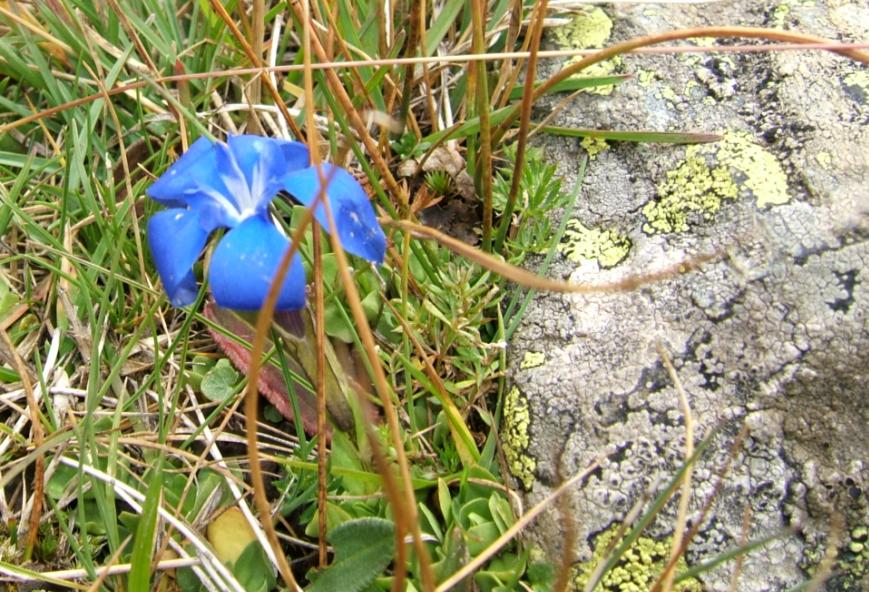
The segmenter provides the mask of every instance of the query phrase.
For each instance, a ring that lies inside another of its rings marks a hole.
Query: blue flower
[[[321,191],[320,174],[310,163],[308,149],[301,143],[248,135],[229,136],[226,143],[200,138],[147,190],[148,196],[169,207],[151,217],[148,224],[148,242],[159,274],[172,305],[182,306],[192,303],[198,291],[192,269],[211,233],[218,228],[229,228],[214,250],[209,267],[210,288],[218,305],[238,310],[257,310],[262,306],[281,258],[289,244],[288,238],[269,220],[268,205],[280,191],[286,191],[304,205],[311,205]],[[349,252],[379,264],[385,256],[386,241],[365,191],[348,171],[330,164],[323,164],[320,168],[327,185],[326,191],[342,245]],[[305,275],[300,256],[296,254],[281,288],[277,304],[278,310],[294,310],[304,307]],[[319,204],[314,217],[328,230],[325,207]]]

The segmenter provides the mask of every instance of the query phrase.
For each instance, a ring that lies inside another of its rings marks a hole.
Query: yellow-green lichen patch
[[[607,592],[637,592],[650,590],[668,562],[672,544],[671,540],[658,540],[640,536],[622,556],[617,564],[602,576],[597,589]],[[574,582],[577,589],[583,589],[592,573],[600,562],[606,561],[609,555],[608,548],[619,527],[615,526],[597,536],[594,541],[592,561],[578,566]],[[701,592],[703,588],[701,583],[694,578],[675,584],[672,589],[678,592]],[[676,573],[687,569],[684,557],[680,557],[675,568]]]
[[[600,7],[591,7],[579,10],[570,23],[554,29],[553,33],[555,42],[564,47],[570,47],[579,49],[590,48],[601,48],[609,38],[613,25],[612,21]]]
[[[644,70],[640,70],[637,74],[637,81],[641,87],[647,87],[651,85],[655,81],[656,77],[655,72],[651,71]]]
[[[758,207],[783,204],[789,201],[786,176],[776,157],[755,143],[749,134],[741,132],[727,132],[722,141],[714,144],[697,145],[687,148],[685,160],[667,174],[666,179],[658,185],[657,199],[649,202],[642,209],[647,221],[642,230],[650,234],[688,231],[690,218],[698,215],[709,221],[720,208],[724,200],[735,199],[741,195],[752,196]]]
[[[604,230],[597,228],[589,228],[583,225],[579,220],[573,219],[568,222],[565,231],[563,240],[558,249],[571,261],[578,263],[584,260],[595,261],[603,268],[612,268],[626,258],[630,251],[632,244],[629,238],[611,229]]]
[[[592,49],[603,48],[610,36],[613,25],[612,21],[600,7],[584,7],[577,12],[570,23],[553,29],[553,39],[560,47],[570,49]],[[615,73],[622,63],[621,58],[617,57],[588,67],[580,74],[583,76],[609,76]],[[612,93],[613,85],[607,85],[584,90],[592,94],[607,95]],[[582,58],[569,59],[568,64],[575,62]]]
[[[869,575],[869,529],[865,526],[858,526],[850,530],[845,547],[840,553],[837,563],[837,570],[840,574],[838,584],[840,590],[860,590],[866,579]]]
[[[502,445],[510,473],[519,480],[526,489],[530,489],[534,480],[534,472],[536,468],[536,461],[526,453],[530,443],[530,413],[527,401],[518,388],[514,386],[506,395],[504,403],[504,430],[502,434]]]
[[[845,88],[858,102],[865,103],[869,97],[869,73],[865,70],[858,70],[845,75],[842,80]]]
[[[829,152],[821,151],[816,154],[816,160],[821,167],[828,170],[832,164],[832,156]]]
[[[607,150],[610,147],[605,139],[596,137],[584,137],[580,143],[581,147],[585,149],[590,159],[592,160],[596,159],[597,155]]]
[[[669,86],[664,85],[660,92],[660,97],[666,100],[671,103],[675,103],[678,102],[678,96],[674,90]]]
[[[543,365],[545,361],[545,354],[542,352],[535,352],[529,351],[524,354],[522,362],[520,364],[520,369],[527,369],[537,367]]]

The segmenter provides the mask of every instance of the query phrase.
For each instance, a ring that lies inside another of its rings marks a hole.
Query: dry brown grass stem
[[[752,512],[751,507],[750,500],[747,499],[743,508],[743,514],[739,544],[742,546],[746,545],[749,539]],[[741,574],[745,556],[740,554],[735,560],[733,572],[731,576],[729,588],[730,592],[738,592],[738,583]]]
[[[317,401],[318,451],[318,562],[320,569],[327,565],[327,471],[328,447],[326,422],[327,412],[325,341],[324,292],[322,266],[322,239],[319,225],[316,220],[312,221],[314,277],[315,331],[316,367],[315,388]],[[303,50],[305,111],[311,161],[317,168],[317,174],[322,187],[326,187],[320,164],[319,136],[316,130],[313,85],[313,72],[311,68],[311,40],[312,32],[309,0],[302,0],[302,10],[306,17],[302,20],[303,32]]]
[[[337,262],[337,266],[355,324],[373,372],[374,385],[381,401],[398,466],[400,478],[398,491],[392,493],[389,488],[391,475],[390,468],[385,466],[379,468],[392,504],[396,527],[396,552],[394,590],[403,590],[403,576],[405,568],[404,553],[404,532],[411,532],[418,562],[422,587],[425,592],[433,591],[435,583],[430,559],[422,537],[415,495],[402,433],[386,376],[380,361],[376,344],[361,303],[357,288],[350,273],[347,258],[339,239],[337,227],[329,203],[325,200],[324,205],[329,223],[331,243]],[[379,451],[379,445],[370,428],[367,432],[373,449]]]
[[[31,438],[33,447],[38,451],[44,443],[44,434],[39,407],[38,396],[34,389],[30,371],[20,355],[14,343],[4,328],[0,333],[6,356],[10,358],[19,376],[26,394],[28,414],[31,426]],[[31,497],[32,502],[25,541],[24,557],[26,561],[30,559],[35,546],[39,530],[40,519],[42,515],[45,467],[44,453],[40,452],[35,458]]]
[[[677,554],[670,557],[662,575],[673,569],[678,561],[679,557],[683,556],[689,544],[699,532],[721,491],[724,485],[725,479],[738,453],[741,449],[748,432],[748,427],[744,423],[729,449],[727,458],[723,464],[716,472],[717,479],[708,497],[704,500],[704,504],[696,518],[693,522],[690,530],[681,541]],[[659,577],[649,592],[661,592],[663,578]]]
[[[264,52],[265,22],[265,0],[253,0],[251,18],[252,25],[251,34],[251,49],[256,59],[252,60],[252,65],[256,67],[262,65]],[[264,74],[254,76],[249,84],[247,93],[250,104],[257,104],[261,102],[261,87]],[[256,111],[251,109],[248,114],[248,126],[252,132],[261,134],[263,130]],[[241,4],[239,11],[243,9]]]
[[[801,44],[811,43],[820,44],[832,47],[836,45],[832,40],[804,34],[765,28],[741,27],[699,27],[697,28],[681,29],[658,34],[634,38],[603,49],[592,54],[574,64],[569,65],[535,89],[534,97],[535,101],[546,94],[557,84],[595,64],[616,56],[632,52],[641,48],[666,42],[701,37],[722,38],[750,38]],[[869,63],[869,53],[850,49],[837,48],[830,51],[864,63]],[[500,126],[495,137],[498,141],[511,126],[517,114],[515,108]]]
[[[224,22],[240,45],[248,58],[254,65],[251,73],[260,77],[288,125],[297,139],[301,141],[305,139],[289,112],[275,85],[273,85],[269,77],[264,75],[267,70],[263,62],[261,54],[257,55],[224,7],[220,0],[210,0],[211,6]]]
[[[820,50],[843,54],[862,63],[869,64],[869,53],[860,51],[869,48],[869,43],[839,43],[825,40],[820,42],[782,43],[771,45],[689,46],[640,47],[622,52],[626,54],[657,54],[710,53],[718,52],[732,53]],[[492,61],[528,58],[530,52],[501,52],[480,55],[464,54],[444,56],[401,58],[367,59],[343,62],[322,61],[311,66],[315,70],[325,70],[379,66],[401,66],[410,63],[421,63],[463,64],[472,61]],[[195,73],[178,74],[129,82],[108,90],[109,96],[125,94],[151,85],[190,80],[258,74],[262,72],[283,73],[303,70],[303,65],[281,65],[258,68],[236,68]],[[105,96],[101,93],[94,93],[68,102],[38,111],[0,126],[0,135],[22,126],[92,102]],[[546,59],[587,55],[594,55],[598,50],[539,51],[538,59]],[[287,123],[295,127],[291,117]],[[138,97],[144,102],[146,98]],[[299,132],[296,137],[302,138]]]
[[[247,375],[248,382],[245,394],[245,412],[246,430],[251,482],[254,492],[254,499],[267,537],[274,553],[278,568],[283,580],[292,591],[301,592],[281,547],[271,517],[271,508],[265,493],[265,486],[259,459],[256,423],[258,408],[258,379],[267,337],[274,314],[278,296],[291,262],[303,239],[304,233],[313,220],[313,213],[322,196],[318,195],[311,207],[306,209],[294,234],[289,247],[283,255],[265,301],[258,315],[253,341],[251,345],[251,357]]]
[[[492,131],[490,120],[490,103],[486,62],[479,61],[469,67],[468,78],[468,90],[473,93],[468,98],[468,112],[474,112],[479,119],[479,135],[478,160],[475,170],[475,180],[479,188],[482,205],[482,250],[491,251],[493,216],[493,176]],[[485,26],[487,2],[483,0],[471,0],[472,26],[472,45],[474,53],[484,54],[486,50],[485,35]],[[471,110],[471,102],[475,108]]]
[[[516,149],[514,169],[516,173],[512,175],[511,184],[501,222],[494,250],[499,253],[510,224],[523,175],[518,172],[523,170],[525,151],[529,135],[532,108],[534,103],[534,82],[535,84],[539,49],[547,6],[547,0],[542,0],[537,3],[531,29],[530,54],[526,70],[520,114],[520,121]]]
[[[687,467],[681,479],[681,488],[676,523],[673,536],[671,553],[667,567],[662,576],[662,587],[665,592],[669,592],[672,588],[674,572],[674,567],[680,555],[679,551],[681,547],[688,515],[691,492],[691,485],[693,466],[689,463],[694,454],[694,423],[689,402],[687,396],[671,359],[660,340],[656,345],[660,357],[668,372],[678,396],[680,406],[684,417],[685,429],[685,444],[684,457]]]
[[[724,255],[720,253],[702,254],[646,274],[632,275],[615,281],[590,284],[574,284],[547,278],[508,263],[498,257],[485,253],[462,241],[449,236],[433,228],[408,221],[385,220],[385,224],[397,227],[419,238],[431,239],[487,269],[496,273],[508,280],[527,288],[562,293],[599,293],[629,291],[644,285],[667,279],[693,270],[705,263],[719,259]]]

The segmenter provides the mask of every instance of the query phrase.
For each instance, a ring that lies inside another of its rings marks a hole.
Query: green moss
[[[570,260],[578,263],[584,260],[595,260],[602,268],[612,268],[625,259],[630,251],[632,244],[629,238],[611,229],[607,230],[586,227],[578,220],[573,219],[568,222],[564,235],[563,242],[559,245],[559,249]]]
[[[554,29],[552,35],[556,44],[563,48],[572,49],[594,49],[604,47],[610,36],[613,25],[612,21],[603,10],[598,7],[584,7],[578,11],[570,23]],[[608,76],[614,74],[622,63],[622,59],[617,57],[588,67],[582,72],[581,76]],[[612,93],[613,85],[589,88],[585,91],[593,94],[608,95]],[[573,63],[582,58],[573,58],[568,63]]]
[[[527,400],[515,385],[506,395],[504,405],[504,429],[502,435],[502,443],[505,456],[511,474],[519,480],[526,489],[530,489],[534,480],[534,472],[536,468],[536,461],[526,453],[530,443],[530,415]]]
[[[602,138],[592,137],[584,137],[580,143],[581,147],[585,149],[590,159],[595,161],[597,155],[607,150],[609,146],[606,140]]]
[[[543,365],[545,361],[545,354],[542,352],[533,352],[529,351],[525,353],[523,359],[520,365],[520,369],[525,369],[537,367]]]
[[[648,234],[657,233],[682,232],[688,230],[690,218],[698,216],[710,221],[725,201],[745,195],[754,198],[757,207],[785,204],[789,201],[786,176],[776,157],[752,141],[751,135],[740,132],[727,132],[722,141],[714,144],[697,145],[687,148],[685,160],[673,170],[668,172],[665,180],[658,186],[657,199],[647,203],[642,210],[648,222],[642,227]]]
[[[622,556],[617,564],[602,576],[597,589],[606,592],[638,592],[650,590],[668,562],[672,544],[671,539],[659,541],[648,537],[640,537],[634,543]],[[583,589],[588,579],[599,563],[606,561],[609,555],[608,548],[618,530],[616,525],[596,537],[593,546],[593,557],[591,561],[578,566],[574,581],[576,588]],[[700,592],[704,589],[696,578],[675,584],[672,589],[678,592]],[[688,569],[683,556],[679,558],[675,568],[675,574]]]

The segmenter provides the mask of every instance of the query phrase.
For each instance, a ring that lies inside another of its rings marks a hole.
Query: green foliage
[[[239,382],[241,377],[228,360],[224,358],[217,361],[215,365],[205,373],[201,380],[200,386],[202,394],[211,401],[220,402],[225,401],[235,394],[238,390]]]
[[[248,468],[237,443],[244,432],[231,407],[244,380],[227,359],[216,360],[199,302],[188,310],[171,309],[157,285],[144,230],[157,205],[144,198],[145,188],[197,137],[233,130],[259,133],[249,117],[251,77],[218,71],[250,66],[246,50],[208,1],[187,2],[169,10],[163,0],[120,0],[117,4],[62,0],[52,3],[1,3],[20,18],[0,17],[0,127],[42,111],[47,115],[0,134],[0,322],[44,393],[38,414],[47,440],[38,450],[52,470],[44,491],[48,508],[33,557],[53,566],[81,566],[95,582],[98,566],[115,560],[134,563],[129,589],[147,589],[155,539],[182,538],[155,517],[158,504],[194,530],[203,530],[219,509],[248,496],[242,486]],[[408,455],[421,523],[439,582],[475,558],[516,522],[495,461],[499,410],[506,356],[503,347],[530,296],[515,290],[503,315],[500,308],[509,287],[500,278],[441,247],[390,229],[390,255],[378,271],[351,260],[363,310],[374,331]],[[478,88],[462,66],[442,70],[369,65],[335,69],[356,113],[396,118],[395,133],[371,131],[386,162],[421,161],[436,145],[453,142],[475,174],[481,122],[467,102],[476,90],[493,91],[492,127],[512,118],[521,92],[492,64]],[[333,428],[326,483],[328,535],[335,552],[333,566],[312,575],[312,590],[390,589],[394,543],[392,516],[364,429],[370,423],[389,462],[397,456],[381,422],[355,407],[347,433]],[[472,31],[469,1],[453,0],[428,5],[422,47],[409,45],[406,21],[388,22],[381,2],[338,0],[329,12],[335,60],[466,53]],[[277,473],[268,491],[285,525],[309,543],[318,535],[316,445],[300,428],[289,436],[275,407],[267,407],[259,441]],[[409,202],[387,192],[386,183],[322,71],[314,73],[314,102],[323,142],[333,160],[355,157],[383,217],[410,218],[417,189],[451,197],[456,179],[442,171],[403,180]],[[501,256],[518,265],[534,254],[550,259],[563,231],[552,220],[573,201],[539,151],[530,148],[521,171],[519,200]],[[464,583],[486,591],[549,587],[554,578],[551,565],[513,540]],[[345,343],[358,373],[346,372],[346,382],[368,397],[362,348],[329,244],[320,262],[326,291],[325,329],[332,341]],[[15,496],[37,455],[30,428],[13,430],[25,400],[0,408],[0,441],[13,443],[0,455],[3,489]],[[301,64],[302,25],[282,3],[269,3],[260,18],[277,49],[277,64]],[[268,591],[276,588],[273,568],[258,543],[249,544],[230,567],[246,591]],[[508,23],[528,21],[533,3],[488,2],[488,47],[511,52]],[[497,147],[493,211],[503,214],[515,167],[514,146]],[[313,360],[312,341],[302,341],[294,351],[288,345],[272,358],[291,380],[310,387],[295,367],[304,355]],[[299,106],[302,71],[279,73],[279,95],[288,106]],[[626,77],[574,78],[554,88],[558,92],[618,83]],[[176,571],[175,585],[186,592],[205,589],[197,572],[185,567]],[[118,494],[119,485],[147,494],[142,515],[131,511]],[[304,209],[281,200],[274,213],[291,232]],[[225,7],[250,37],[249,3],[229,2]],[[22,390],[18,368],[0,365],[4,390]],[[666,141],[698,140],[698,136],[624,134],[606,137]],[[419,559],[410,552],[408,590],[421,589]],[[26,559],[16,528],[5,524],[16,560]],[[311,232],[300,246],[308,273],[314,268]],[[259,117],[263,133],[279,132],[276,116]],[[431,98],[444,120],[443,126],[427,112]],[[109,577],[105,587],[120,590],[127,582]],[[588,135],[586,130],[552,129],[566,135]],[[115,481],[88,474],[83,467],[95,468]],[[160,80],[175,73],[190,73],[190,79]],[[81,464],[78,468],[57,461],[60,454]],[[201,264],[193,271],[203,278],[208,268]],[[5,466],[21,467],[17,478]]]
[[[314,583],[308,588],[309,592],[324,592],[338,590],[349,592],[357,592],[365,589],[392,561],[395,543],[394,526],[392,522],[377,518],[363,518],[348,521],[333,530],[328,538],[334,549],[334,561],[327,569],[315,574],[309,574],[309,579]]]
[[[560,178],[556,174],[556,169],[554,165],[546,161],[541,150],[531,146],[526,152],[516,210],[514,211],[512,224],[516,231],[514,235],[507,239],[504,246],[507,260],[515,264],[521,264],[528,254],[546,254],[558,245],[553,239],[558,236],[553,227],[556,214],[568,207],[572,200],[572,196],[562,190]],[[493,206],[496,212],[502,213],[506,206],[515,169],[515,146],[510,146],[504,149],[507,165],[498,169],[493,187]]]

